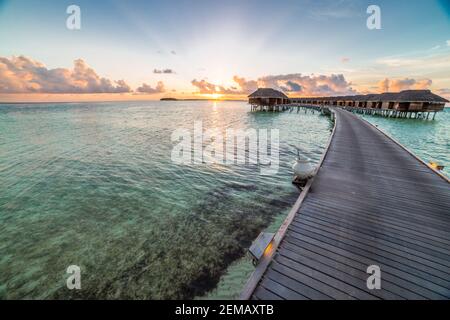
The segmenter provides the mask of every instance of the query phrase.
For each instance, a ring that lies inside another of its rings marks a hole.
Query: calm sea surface
[[[252,269],[250,262],[244,255],[252,240],[265,228],[275,230],[297,198],[298,192],[291,184],[291,166],[298,148],[315,162],[319,160],[329,137],[332,125],[327,117],[309,113],[250,113],[247,104],[239,102],[132,102],[118,103],[0,105],[0,298],[215,298],[232,298],[238,294]],[[247,166],[212,164],[180,165],[171,161],[172,142],[171,135],[176,128],[185,128],[193,132],[194,122],[202,120],[204,129],[280,129],[280,169],[277,175],[262,176],[257,165]],[[66,270],[69,265],[81,266],[81,290],[69,291],[66,287]],[[427,132],[440,123],[419,123]]]

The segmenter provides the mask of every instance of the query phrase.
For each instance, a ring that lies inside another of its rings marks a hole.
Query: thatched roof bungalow
[[[270,88],[258,88],[257,90],[248,96],[249,100],[249,104],[256,106],[271,106],[289,103],[289,99],[283,92]]]
[[[361,108],[380,109],[390,109],[398,111],[423,112],[429,112],[442,111],[446,105],[444,104],[450,101],[433,93],[429,90],[406,90],[396,93],[389,93],[347,96],[307,98],[292,98],[291,101],[295,103],[314,104],[330,105]]]

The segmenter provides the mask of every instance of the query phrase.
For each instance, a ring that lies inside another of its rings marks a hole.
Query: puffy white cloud
[[[75,60],[73,69],[58,68],[52,69],[48,69],[45,65],[24,56],[12,57],[11,59],[0,57],[0,93],[119,93],[132,92],[129,86],[124,80],[114,81],[101,77],[81,59]]]
[[[163,82],[161,81],[159,81],[156,86],[155,88],[154,88],[149,85],[145,83],[141,84],[143,85],[139,87],[136,89],[136,92],[140,93],[149,94],[154,94],[161,93],[165,92],[165,87]]]

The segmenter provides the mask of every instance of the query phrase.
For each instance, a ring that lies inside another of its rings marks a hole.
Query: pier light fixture
[[[316,169],[310,162],[308,158],[305,157],[300,155],[299,151],[297,149],[297,158],[292,167],[292,168],[294,172],[294,176],[293,183],[302,190],[306,185],[307,181],[315,175]]]
[[[274,233],[262,232],[259,235],[253,242],[249,249],[249,252],[252,258],[254,266],[255,265],[256,265],[263,256],[270,254],[271,250],[273,249],[273,245]]]
[[[441,171],[444,169],[444,166],[439,164],[438,163],[434,161],[430,161],[429,163],[430,167],[431,167],[436,170]]]

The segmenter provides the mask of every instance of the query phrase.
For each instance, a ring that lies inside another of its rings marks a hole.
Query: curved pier
[[[336,121],[332,136],[316,177],[307,186],[275,237],[273,248],[262,259],[242,292],[241,299],[450,299],[450,191],[448,178],[439,174],[378,129],[350,112],[335,108]],[[367,283],[369,266],[379,267],[381,274],[381,289],[369,289]]]

